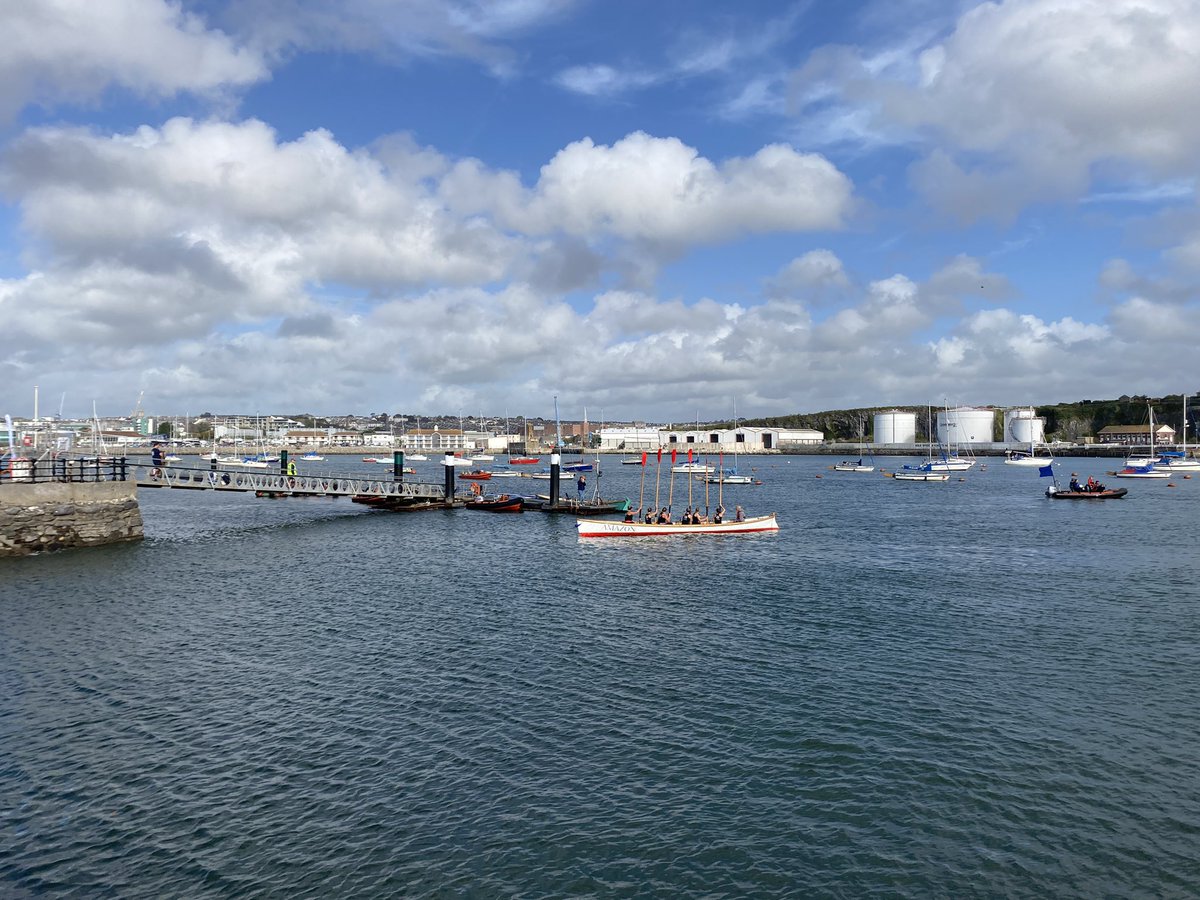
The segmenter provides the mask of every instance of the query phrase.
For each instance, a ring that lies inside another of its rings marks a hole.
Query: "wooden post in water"
[[[393,476],[394,480],[399,482],[403,481],[403,469],[404,455],[403,451],[393,451]]]
[[[279,474],[285,477],[288,473],[288,462],[289,454],[288,450],[284,449],[280,451],[279,470]]]

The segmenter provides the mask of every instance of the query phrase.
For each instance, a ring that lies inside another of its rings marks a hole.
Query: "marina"
[[[0,892],[61,893],[78,883],[113,883],[123,896],[436,894],[458,885],[486,895],[658,893],[848,894],[974,895],[985,871],[990,894],[1017,896],[1186,895],[1197,821],[1184,785],[1198,783],[1194,754],[1200,566],[1189,544],[1200,480],[1138,483],[1120,503],[1051,503],[1036,473],[999,465],[914,492],[881,475],[830,477],[828,456],[743,458],[761,484],[738,489],[748,512],[777,511],[782,530],[726,538],[579,539],[573,516],[485,515],[445,508],[399,517],[333,497],[267,502],[247,492],[140,489],[144,542],[3,562],[5,598],[0,608],[2,795],[9,799]],[[604,495],[637,498],[640,467],[603,466]],[[1105,460],[1065,460],[1062,467],[1101,477]],[[380,467],[351,460],[345,466],[366,480]],[[1152,532],[1157,540],[1128,545],[1127,534]],[[434,484],[441,465],[417,467]]]

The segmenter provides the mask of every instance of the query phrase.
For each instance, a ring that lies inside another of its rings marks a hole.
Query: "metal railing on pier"
[[[123,457],[68,457],[64,456],[33,458],[6,455],[0,458],[0,485],[7,484],[22,485],[40,483],[50,483],[127,481],[132,465]]]

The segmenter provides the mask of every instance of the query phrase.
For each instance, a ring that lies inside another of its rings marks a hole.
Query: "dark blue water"
[[[992,463],[944,485],[829,472],[829,458],[754,459],[761,486],[727,488],[725,502],[780,514],[778,535],[580,542],[569,518],[456,511],[393,515],[339,502],[144,490],[145,543],[0,563],[0,896],[160,897],[501,896],[897,896],[1120,897],[1195,896],[1200,880],[1200,566],[1195,555],[1200,479],[1130,484],[1129,499],[1096,504],[1045,500],[1037,474]],[[603,493],[637,496],[639,468],[607,465]],[[1062,471],[1101,474],[1105,461],[1066,460]],[[502,490],[545,491],[547,482],[497,481]],[[676,476],[674,508],[687,506],[686,483]]]

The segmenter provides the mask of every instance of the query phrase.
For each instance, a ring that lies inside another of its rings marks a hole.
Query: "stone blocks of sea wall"
[[[0,484],[0,556],[21,556],[44,552],[138,540],[143,539],[143,525],[134,482]]]

